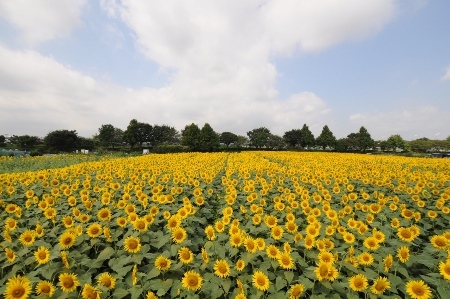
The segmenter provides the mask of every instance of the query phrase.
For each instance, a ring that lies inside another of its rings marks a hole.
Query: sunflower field
[[[434,159],[327,153],[248,152],[244,153],[184,153],[81,161],[71,157],[74,164],[69,165],[56,156],[51,168],[34,170],[4,172],[0,174],[0,296],[7,299],[28,298],[240,298],[370,298],[406,298],[421,299],[450,297],[450,159]],[[27,158],[33,166],[37,158]],[[0,163],[12,163],[5,159]]]

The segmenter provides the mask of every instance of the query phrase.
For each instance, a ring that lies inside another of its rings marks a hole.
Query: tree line
[[[323,127],[321,132],[316,138],[305,123],[301,128],[286,131],[282,136],[274,134],[267,127],[261,127],[248,131],[245,137],[228,131],[220,133],[215,132],[207,122],[201,127],[193,123],[188,125],[180,132],[173,127],[166,125],[152,125],[132,118],[125,131],[110,124],[102,124],[97,133],[91,138],[80,137],[75,130],[58,130],[50,132],[42,139],[36,136],[25,135],[21,136],[14,135],[6,140],[5,136],[0,135],[0,146],[5,146],[7,141],[9,145],[18,147],[22,150],[28,150],[36,154],[66,152],[71,152],[77,149],[98,150],[96,151],[117,150],[137,151],[145,148],[150,149],[154,152],[176,152],[187,151],[210,152],[233,148],[238,149],[247,148],[280,150],[284,149],[299,150],[309,150],[313,149],[332,150],[343,152],[354,151],[365,151],[369,149],[394,150],[425,152],[429,150],[450,150],[450,136],[445,140],[430,140],[426,138],[422,138],[408,142],[399,135],[392,135],[387,140],[375,141],[365,127],[360,127],[359,131],[351,133],[344,138],[337,139],[327,125]]]

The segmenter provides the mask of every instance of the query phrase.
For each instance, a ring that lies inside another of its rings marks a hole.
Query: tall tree
[[[292,129],[292,130],[285,132],[283,136],[284,141],[291,147],[295,147],[301,143],[302,135],[301,129]]]
[[[332,147],[334,148],[336,144],[336,139],[332,132],[330,130],[327,125],[325,125],[322,130],[321,134],[317,137],[316,142],[316,143],[324,149],[327,147]]]
[[[410,150],[409,145],[399,134],[395,134],[397,135],[391,135],[387,140],[387,147],[393,151],[394,151],[397,149],[408,151]]]
[[[77,148],[80,144],[80,139],[77,134],[76,130],[68,131],[70,130],[56,130],[48,133],[44,139],[44,143],[47,148],[52,152],[58,152],[60,151],[65,152],[70,152]]]
[[[147,123],[138,122],[136,119],[132,119],[129,124],[125,132],[124,133],[123,137],[125,142],[129,143],[132,148],[137,144],[141,147],[144,142],[150,142],[151,140],[152,133],[153,127]]]
[[[6,137],[4,135],[0,135],[0,146],[4,146],[6,143],[5,144],[6,140]]]
[[[178,143],[179,141],[178,137],[179,134],[177,130],[173,127],[171,127],[167,125],[154,125],[153,128],[152,141],[152,145],[155,146],[165,143]]]
[[[235,143],[234,143],[237,148],[241,148],[248,145],[249,141],[249,140],[246,136],[238,135],[236,140]]]
[[[301,135],[300,144],[303,148],[307,148],[313,146],[315,143],[315,138],[311,131],[310,131],[308,126],[305,123],[300,131]]]
[[[191,123],[193,124],[187,125],[185,127],[183,131],[182,129],[182,145],[184,145],[188,147],[190,151],[199,151],[200,149],[200,130],[197,124]]]
[[[206,152],[211,152],[216,151],[219,149],[220,145],[219,136],[212,128],[208,123],[205,123],[200,132],[199,138],[200,140],[200,150]]]
[[[27,150],[33,149],[39,142],[40,144],[40,139],[36,136],[23,135],[18,137],[17,144],[18,144],[20,148]]]
[[[267,145],[267,142],[269,137],[271,133],[270,130],[264,127],[260,127],[247,132],[247,135],[249,139],[251,145],[257,148],[260,148]]]
[[[105,147],[108,147],[112,145],[114,140],[115,132],[115,128],[113,125],[109,124],[102,124],[102,126],[98,129],[99,133],[98,132],[97,138],[101,145]]]
[[[230,144],[234,143],[238,140],[238,136],[236,134],[229,132],[225,132],[221,133],[219,138],[220,142],[221,142],[227,146],[227,148],[228,148]]]
[[[365,151],[365,150],[374,146],[374,141],[371,137],[371,136],[367,130],[364,126],[361,126],[361,127],[358,133],[357,134],[357,139],[360,150]]]
[[[285,148],[286,144],[285,139],[279,136],[274,134],[270,134],[267,141],[267,147],[273,149],[281,149]]]

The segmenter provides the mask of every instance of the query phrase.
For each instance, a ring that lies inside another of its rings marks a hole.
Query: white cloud
[[[450,80],[450,66],[446,68],[446,72],[445,75],[440,79],[444,81],[446,80]]]
[[[447,123],[450,118],[450,111],[441,110],[434,106],[430,105],[424,105],[413,108],[380,113],[360,113],[349,116],[350,122],[359,126],[365,126],[374,139],[387,139],[390,135],[399,134],[406,140],[411,140],[423,137],[431,138],[436,138],[435,133],[429,132],[438,132],[444,128],[448,127]],[[440,136],[439,138],[446,136]]]
[[[160,89],[144,88],[136,90],[97,81],[34,51],[14,52],[0,45],[0,103],[5,109],[0,110],[0,128],[22,127],[20,132],[40,135],[54,129],[75,129],[85,136],[93,135],[101,124],[110,123],[124,129],[131,118],[151,123],[174,125],[178,130],[192,122],[202,125],[207,121],[218,133],[227,130],[240,134],[262,125],[279,134],[307,123],[312,130],[320,130],[323,124],[330,124],[330,109],[324,100],[312,92],[299,92],[281,100],[275,85],[279,74],[272,61],[273,55],[289,55],[296,51],[319,51],[343,41],[362,38],[379,30],[392,18],[394,10],[393,0],[325,0],[305,1],[279,0],[219,1],[193,0],[180,2],[171,0],[157,1],[101,0],[101,5],[109,16],[119,18],[134,32],[137,46],[144,55],[170,74],[170,81]],[[35,15],[28,21],[13,4],[3,4],[7,9],[3,16],[21,29],[25,40],[32,42],[39,42],[66,34],[79,23],[79,13],[84,1],[80,0],[59,12],[61,17],[33,27],[32,22],[44,15],[38,6]]]
[[[0,17],[4,18],[14,25],[21,33],[20,38],[26,43],[31,45],[68,35],[74,27],[81,24],[80,17],[81,9],[87,0],[60,0],[56,1],[50,0],[31,1],[25,0],[16,0],[12,1],[0,1]]]
[[[129,121],[133,118],[153,124],[168,124],[180,129],[192,122],[202,125],[208,121],[217,132],[228,130],[241,134],[258,126],[266,126],[276,133],[281,134],[286,130],[300,126],[305,122],[320,122],[330,111],[325,102],[313,93],[298,93],[283,101],[278,100],[275,95],[262,100],[252,97],[250,92],[248,98],[242,98],[240,92],[234,92],[227,83],[222,86],[217,85],[212,89],[201,89],[202,82],[190,81],[195,85],[190,86],[183,80],[159,89],[144,88],[137,90],[99,82],[92,78],[75,71],[51,58],[42,56],[37,51],[27,51],[15,52],[0,45],[0,127],[5,131],[0,134],[29,134],[42,136],[53,130],[60,129],[75,129],[83,136],[92,136],[102,124],[110,123],[125,130]],[[244,80],[247,74],[243,73],[234,83],[239,88],[239,80]],[[253,92],[255,96],[272,92],[264,90]]]

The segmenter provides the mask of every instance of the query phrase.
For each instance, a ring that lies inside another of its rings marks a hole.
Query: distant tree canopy
[[[4,135],[0,135],[0,146],[4,146],[5,145],[6,137]]]
[[[312,146],[315,144],[315,140],[314,136],[307,125],[305,123],[300,131],[301,133],[300,144],[303,148],[307,148]]]
[[[200,147],[200,130],[197,124],[191,123],[193,124],[187,125],[185,127],[183,131],[182,129],[182,145],[186,146],[192,151],[199,151]]]
[[[221,133],[219,138],[220,142],[224,144],[228,147],[229,147],[229,145],[233,143],[234,144],[238,140],[238,136],[236,134],[229,132],[225,132]]]
[[[48,133],[44,139],[44,143],[47,149],[51,152],[70,152],[74,150],[80,146],[80,139],[77,134],[76,130],[56,130]]]
[[[374,146],[374,141],[371,136],[366,129],[362,126],[357,133],[350,133],[346,138],[342,138],[337,141],[336,146],[336,150],[340,151],[357,150],[364,151]]]
[[[211,152],[216,151],[219,149],[220,145],[219,136],[212,128],[208,123],[205,123],[201,130],[200,129],[199,141],[199,145],[200,149],[199,150],[203,152]]]
[[[247,132],[247,135],[249,139],[250,145],[259,148],[266,146],[268,141],[269,137],[271,134],[270,130],[264,127],[260,127]]]
[[[392,135],[387,139],[386,144],[387,149],[394,151],[398,148],[403,150],[408,151],[410,150],[409,145],[399,134],[395,134],[397,135]]]
[[[330,130],[327,125],[325,125],[322,130],[321,134],[317,137],[316,142],[317,145],[322,147],[324,150],[327,146],[328,147],[334,148],[336,145],[336,139],[332,132]]]
[[[301,137],[302,137],[301,133],[302,133],[300,129],[292,129],[292,130],[285,132],[283,136],[284,141],[291,147],[293,148],[300,145],[301,143]]]

